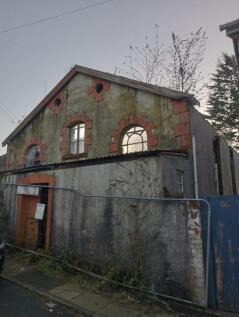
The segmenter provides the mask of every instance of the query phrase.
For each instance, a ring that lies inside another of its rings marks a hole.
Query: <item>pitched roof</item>
[[[140,90],[155,94],[174,99],[179,100],[186,100],[190,103],[194,105],[199,103],[193,95],[154,85],[148,84],[138,81],[124,77],[100,71],[77,65],[75,65],[63,78],[50,92],[33,110],[16,128],[2,143],[2,146],[4,146],[12,141],[13,138],[17,135],[36,117],[38,113],[42,111],[55,95],[78,73],[88,75],[93,77],[102,79],[122,85],[134,88]]]
[[[235,20],[225,24],[219,26],[220,31],[222,31],[226,30],[227,37],[228,35],[229,37],[234,35],[235,34],[239,32],[239,19],[238,19],[236,20]]]

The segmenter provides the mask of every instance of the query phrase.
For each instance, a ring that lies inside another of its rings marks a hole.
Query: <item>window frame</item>
[[[132,126],[128,126],[124,131],[122,136],[120,146],[121,144],[121,150],[122,154],[127,154],[139,152],[144,152],[148,150],[148,138],[147,131],[140,125],[130,125]],[[142,141],[138,142],[133,142],[135,143],[130,142],[130,139],[134,138],[134,136],[140,137]],[[129,148],[136,146],[137,148],[137,145],[141,145],[141,149],[139,150],[134,150],[130,151]],[[124,142],[125,138],[127,138],[126,143],[125,140]],[[133,130],[132,132],[130,131]],[[126,152],[125,150],[126,148]]]
[[[39,145],[37,144],[33,144],[29,146],[25,152],[24,159],[24,167],[30,168],[29,167],[39,166],[41,163],[41,149]],[[33,148],[35,148],[35,152],[32,153],[32,156],[34,153],[34,159],[31,159],[30,155]],[[35,155],[38,154],[37,156]]]
[[[177,188],[177,192],[183,196],[184,196],[185,186],[185,178],[184,171],[182,170],[176,169],[175,178],[175,183]],[[179,193],[178,188],[180,188],[180,192]],[[180,175],[180,181],[179,179],[178,175],[179,177]]]
[[[85,146],[86,130],[86,126],[84,122],[77,122],[67,128],[69,128],[69,154],[73,156],[77,156],[84,155],[85,153]],[[72,141],[73,132],[75,129],[77,132],[76,140]],[[72,149],[72,145],[75,144],[76,144],[76,152],[73,152]],[[83,150],[81,152],[80,149],[80,144],[84,145],[83,146]],[[80,136],[81,132],[80,132],[82,128],[83,132],[83,137]]]

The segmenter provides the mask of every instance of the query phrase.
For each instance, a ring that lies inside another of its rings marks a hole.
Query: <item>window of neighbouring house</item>
[[[25,158],[25,167],[27,167],[36,166],[40,164],[40,147],[37,145],[33,145],[26,151]]]
[[[147,134],[145,130],[140,126],[132,126],[134,127],[130,127],[124,134],[122,141],[122,150],[123,154],[130,153],[134,152],[145,151],[148,149],[147,138]]]
[[[177,193],[178,193],[183,195],[184,193],[184,172],[180,170],[176,170],[176,189]]]
[[[85,133],[85,124],[83,123],[78,123],[70,128],[70,153],[73,154],[80,154],[84,153],[85,147],[84,149]]]

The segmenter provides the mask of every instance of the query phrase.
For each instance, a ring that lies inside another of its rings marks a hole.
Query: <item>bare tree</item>
[[[151,44],[147,35],[145,38],[145,44],[141,47],[134,45],[129,45],[129,55],[125,56],[125,60],[122,67],[116,67],[115,72],[117,74],[121,74],[134,79],[145,82],[149,84],[157,84],[161,83],[163,79],[162,77],[165,58],[165,52],[163,44],[160,43],[159,36],[159,28],[157,23],[154,28],[154,42],[155,43]]]
[[[189,37],[184,39],[177,35],[173,31],[172,36],[172,43],[168,50],[169,58],[166,64],[167,80],[167,86],[173,89],[184,92],[198,93],[199,88],[198,85],[203,79],[201,71],[199,69],[204,57],[205,51],[206,33],[200,28],[194,33],[190,33]]]
[[[157,24],[154,29],[154,43],[150,42],[148,37],[146,36],[144,45],[142,47],[130,45],[130,53],[125,58],[122,68],[116,68],[116,73],[119,74],[125,75],[134,79],[145,82],[150,84],[161,85],[183,92],[196,93],[200,90],[199,85],[203,78],[200,68],[205,52],[206,34],[200,27],[195,33],[191,33],[186,39],[172,32],[172,41],[168,48],[165,48],[164,44],[160,43],[159,36],[159,28]]]

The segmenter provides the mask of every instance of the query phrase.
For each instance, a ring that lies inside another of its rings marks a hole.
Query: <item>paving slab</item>
[[[49,293],[59,297],[65,300],[67,300],[69,301],[78,296],[82,293],[82,289],[75,284],[64,284],[50,290],[49,289]]]
[[[63,284],[66,281],[62,279],[57,277],[49,277],[49,276],[37,271],[33,270],[27,270],[27,271],[20,273],[14,275],[14,278],[21,282],[28,283],[26,284],[32,285],[39,288],[39,289],[48,291],[49,290]]]
[[[80,295],[72,299],[71,302],[74,303],[74,304],[89,310],[93,312],[98,314],[100,310],[111,304],[111,301],[104,297],[103,296],[88,292],[85,292]]]

